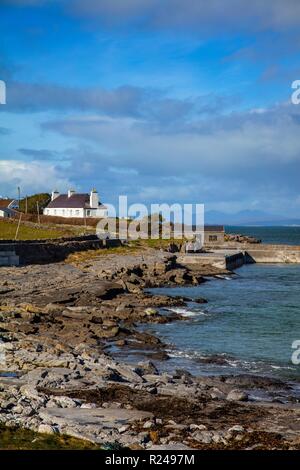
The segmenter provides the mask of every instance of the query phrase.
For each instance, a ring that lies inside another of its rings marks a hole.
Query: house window
[[[87,216],[91,216],[91,211],[89,210],[87,210],[86,214]]]
[[[218,240],[218,239],[217,235],[209,235],[209,241],[214,242]]]
[[[73,214],[72,210],[72,208],[69,212],[69,213],[72,217],[72,212]]]
[[[54,215],[56,215],[56,210],[54,210]]]
[[[79,215],[80,211],[78,210],[76,210],[75,213],[77,216]]]

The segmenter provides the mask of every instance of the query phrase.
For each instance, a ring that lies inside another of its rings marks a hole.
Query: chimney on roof
[[[70,198],[74,193],[75,195],[75,190],[71,189],[69,189],[68,192],[68,198]]]
[[[99,197],[98,193],[96,189],[93,189],[90,194],[90,207],[95,209],[99,207]]]
[[[51,197],[51,201],[52,201],[58,197],[59,196],[59,192],[57,190],[53,190],[55,191],[52,191]]]

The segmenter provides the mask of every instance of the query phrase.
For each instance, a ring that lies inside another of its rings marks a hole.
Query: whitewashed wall
[[[103,218],[107,217],[107,210],[105,209],[89,209],[85,210],[86,214],[84,214],[84,209],[82,208],[63,209],[63,208],[47,208],[43,211],[44,215],[55,216],[70,218],[76,217],[81,218],[85,217],[84,216],[88,217],[92,217]]]

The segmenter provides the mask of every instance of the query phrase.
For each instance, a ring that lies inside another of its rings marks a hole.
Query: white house
[[[0,201],[0,217],[5,218],[12,217],[10,216],[14,215],[14,210],[19,208],[19,205],[17,200],[6,198],[1,198]]]
[[[108,217],[108,210],[99,200],[98,192],[94,189],[88,194],[83,194],[77,193],[73,190],[70,189],[67,194],[61,194],[57,191],[53,191],[51,197],[51,201],[43,211],[44,215],[65,217],[69,218],[74,217],[82,218],[86,217],[103,218]]]

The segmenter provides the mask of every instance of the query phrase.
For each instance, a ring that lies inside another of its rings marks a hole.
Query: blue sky
[[[300,217],[299,173],[300,167],[300,106],[291,104],[291,83],[300,77],[300,3],[296,0],[254,0],[250,3],[245,0],[227,0],[225,8],[222,0],[158,0],[2,0],[0,6],[0,78],[7,84],[7,105],[0,105],[0,195],[16,196],[16,187],[21,185],[22,195],[56,188],[63,192],[70,186],[84,192],[95,186],[105,202],[115,203],[119,194],[128,194],[130,202],[205,203],[206,208],[230,213],[245,209],[260,210],[270,213]]]

